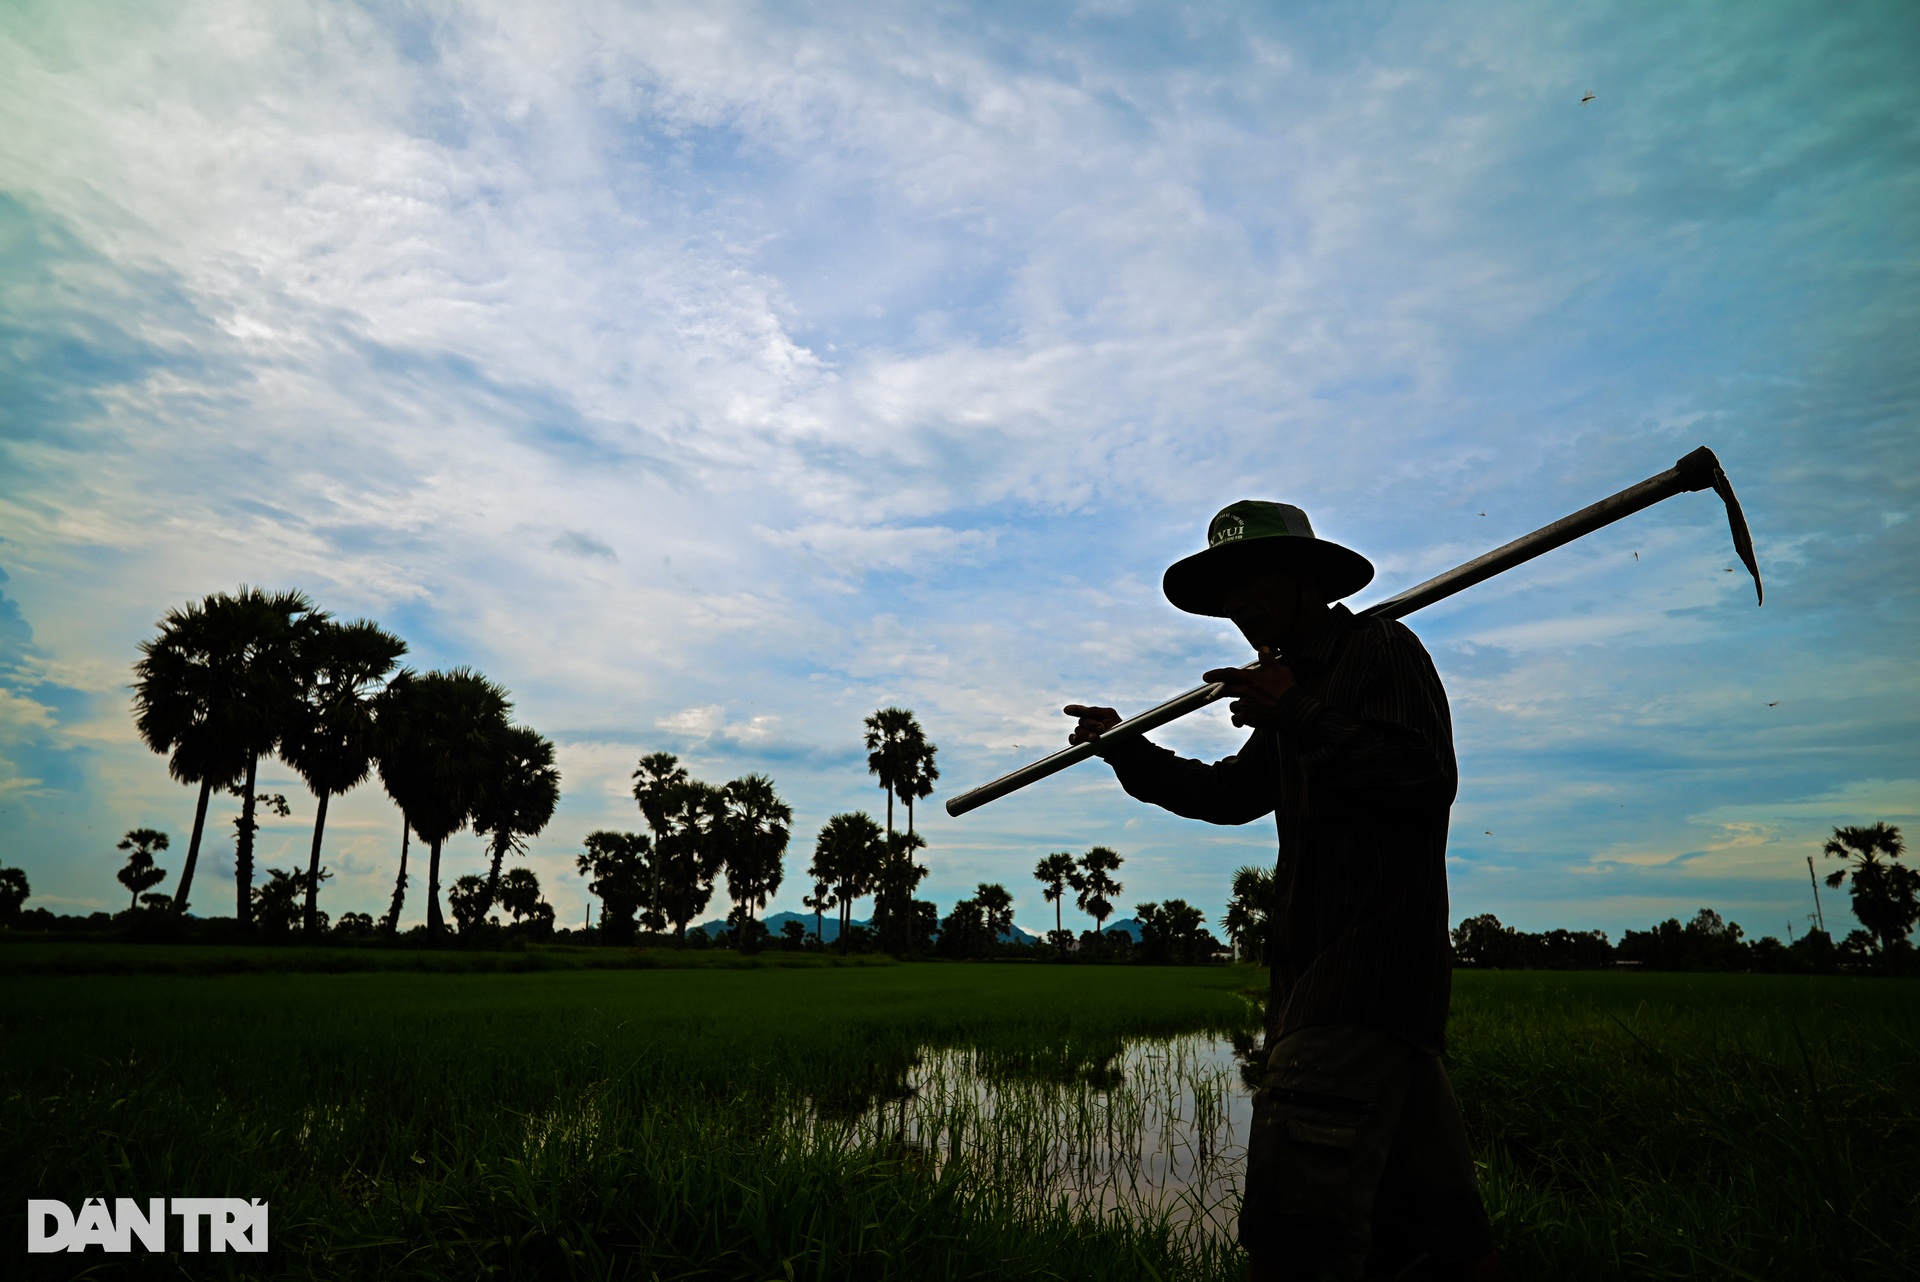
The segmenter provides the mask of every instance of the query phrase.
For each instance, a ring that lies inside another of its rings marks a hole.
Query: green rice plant
[[[1164,1221],[1095,1216],[1000,1183],[916,1165],[855,1135],[792,1125],[797,1100],[870,1099],[927,1044],[981,1041],[1014,1062],[1062,1039],[1091,1045],[1128,1031],[1190,1028],[1243,1010],[1225,973],[1124,974],[1085,968],[888,966],[844,969],[581,971],[480,974],[365,973],[42,977],[0,988],[0,1191],[17,1245],[26,1197],[225,1195],[266,1198],[273,1210],[272,1275],[398,1277],[1009,1278],[1228,1276],[1229,1253],[1196,1262]],[[137,1253],[103,1261],[96,1251],[85,1262],[114,1276],[178,1275],[180,1261]],[[261,1257],[200,1255],[192,1275],[261,1275]],[[20,1257],[26,1276],[70,1276],[78,1257]]]
[[[552,970],[843,968],[893,965],[895,960],[884,955],[773,951],[745,954],[729,950],[690,950],[664,947],[620,948],[554,944],[526,944],[499,950],[390,947],[376,941],[344,941],[324,946],[261,947],[181,944],[163,946],[69,941],[25,942],[0,931],[0,976],[15,978],[91,975],[225,975],[278,973],[332,973],[406,971],[433,973],[523,973]]]
[[[1920,1063],[1914,1044],[1920,986],[1907,981],[1725,975],[1503,974],[1457,974],[1450,1069],[1485,1167],[1483,1187],[1517,1273],[1579,1277],[1889,1278],[1911,1276],[1920,1268]]]

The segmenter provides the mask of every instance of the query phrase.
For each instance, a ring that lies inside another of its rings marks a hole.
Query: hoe
[[[1382,616],[1396,620],[1682,492],[1713,489],[1725,502],[1734,548],[1755,581],[1757,602],[1765,599],[1751,537],[1740,505],[1715,454],[1704,446],[1684,456],[1671,468],[1374,605],[1355,612],[1362,617]],[[1212,683],[1191,690],[1114,726],[1094,741],[1073,745],[948,800],[947,813],[957,817],[1089,758],[1103,746],[1163,726],[1223,697],[1224,684]]]

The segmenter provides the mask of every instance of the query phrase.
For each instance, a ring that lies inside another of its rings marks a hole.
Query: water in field
[[[1080,1062],[1007,1064],[971,1047],[925,1049],[890,1098],[872,1103],[853,1123],[877,1147],[938,1167],[958,1159],[1004,1186],[1019,1186],[1044,1203],[1064,1199],[1076,1207],[1162,1214],[1187,1233],[1231,1235],[1236,1215],[1252,1101],[1232,1041],[1209,1033],[1125,1042],[1116,1054]]]

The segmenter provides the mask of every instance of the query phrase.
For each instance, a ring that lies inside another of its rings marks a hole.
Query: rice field
[[[716,968],[405,970],[316,973],[285,965],[236,973],[68,974],[9,945],[0,959],[0,1178],[11,1276],[73,1277],[84,1257],[19,1255],[27,1197],[241,1196],[271,1203],[273,1252],[264,1256],[84,1256],[93,1276],[433,1278],[1230,1278],[1245,1272],[1230,1237],[1248,1096],[1235,1052],[1258,1026],[1264,976],[1246,969],[937,964]],[[1813,978],[1466,972],[1458,975],[1450,1066],[1483,1164],[1484,1186],[1512,1277],[1912,1277],[1920,1260],[1920,983]]]

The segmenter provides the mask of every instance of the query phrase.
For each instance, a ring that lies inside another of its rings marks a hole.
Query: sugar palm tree
[[[542,897],[537,876],[530,868],[522,866],[503,874],[498,890],[498,903],[511,914],[513,926],[520,927],[524,918],[529,932],[540,938],[550,937],[554,918],[554,908]]]
[[[325,618],[301,592],[270,593],[244,586],[236,594],[212,594],[199,603],[171,611],[161,620],[159,636],[141,645],[142,657],[135,665],[135,721],[142,738],[155,752],[170,752],[169,770],[178,780],[201,785],[194,826],[173,907],[177,913],[186,911],[203,834],[206,806],[213,787],[230,787],[239,776],[245,779],[236,853],[237,918],[246,926],[252,923],[252,861],[258,759],[273,751],[298,714],[297,646],[303,628]]]
[[[1090,849],[1079,861],[1082,881],[1077,888],[1077,906],[1096,920],[1096,939],[1102,935],[1105,921],[1112,911],[1112,899],[1124,890],[1124,885],[1110,876],[1123,862],[1122,857],[1108,847],[1097,846]]]
[[[1231,898],[1222,925],[1236,951],[1245,953],[1245,959],[1257,962],[1264,960],[1266,941],[1274,909],[1275,880],[1273,870],[1244,865],[1236,871],[1231,884]]]
[[[554,765],[554,744],[530,728],[510,725],[497,734],[472,812],[473,831],[489,837],[491,862],[485,890],[488,908],[498,899],[503,857],[509,849],[524,853],[524,838],[538,835],[551,819],[559,801],[560,774]]]
[[[729,898],[745,906],[748,921],[753,920],[779,888],[782,880],[782,860],[789,841],[793,810],[779,798],[770,779],[755,773],[727,783],[720,793],[723,810],[724,856]]]
[[[916,947],[914,895],[919,884],[929,873],[914,861],[913,852],[925,846],[924,839],[915,833],[896,834],[882,853],[870,887],[875,899],[872,921],[883,948],[897,954],[904,954]]]
[[[868,764],[869,773],[875,776],[885,796],[885,833],[890,843],[893,833],[893,803],[910,773],[908,746],[918,728],[911,711],[896,707],[885,707],[866,718],[864,742],[869,751]]]
[[[803,907],[813,909],[816,918],[815,940],[824,947],[823,924],[824,910],[837,908],[838,901],[832,892],[834,878],[830,868],[822,863],[822,856],[817,852],[807,871],[808,875],[814,879],[813,893],[802,897]]]
[[[129,831],[117,845],[118,849],[129,852],[126,865],[116,874],[117,879],[131,891],[129,912],[137,905],[140,895],[164,879],[167,871],[156,866],[154,855],[169,848],[169,837],[167,833],[147,828],[139,828]]]
[[[659,910],[674,927],[679,942],[684,945],[687,924],[705,908],[711,897],[714,879],[724,863],[723,826],[726,813],[720,788],[690,778],[668,790],[663,804],[664,836],[654,843],[654,864],[658,877]]]
[[[318,801],[305,886],[304,930],[309,936],[317,933],[317,890],[320,880],[320,858],[330,798],[358,786],[370,773],[374,750],[375,708],[378,683],[388,676],[407,649],[405,642],[365,620],[347,624],[318,619],[301,635],[297,665],[301,681],[300,715],[280,741],[280,755],[303,779]]]
[[[667,813],[675,790],[691,781],[689,774],[673,754],[661,752],[650,754],[640,759],[631,777],[633,781],[632,793],[647,824],[655,846],[659,845],[668,835]],[[657,932],[663,930],[666,923],[661,907],[660,867],[657,863],[649,870],[650,881],[646,898],[640,909],[644,928]]]
[[[198,785],[198,796],[188,849],[172,906],[177,913],[186,910],[204,830],[211,790],[229,786],[240,773],[242,760],[221,722],[233,664],[220,645],[225,638],[215,630],[207,608],[214,598],[168,611],[159,624],[159,635],[140,644],[141,658],[134,666],[134,707],[136,730],[151,751],[169,754],[168,771],[179,782]]]
[[[1043,898],[1056,906],[1056,937],[1064,931],[1061,916],[1062,902],[1069,887],[1078,891],[1081,881],[1078,865],[1073,855],[1067,852],[1056,852],[1048,855],[1038,862],[1034,870],[1034,878],[1043,885]]]
[[[900,774],[895,786],[895,793],[906,806],[908,835],[914,835],[914,807],[916,800],[924,800],[932,794],[934,785],[940,777],[935,761],[937,748],[927,740],[922,729],[909,713],[908,720],[899,753],[901,764]]]
[[[1920,874],[1898,863],[1905,850],[1899,827],[1880,822],[1870,826],[1837,827],[1823,847],[1823,856],[1842,859],[1847,864],[1826,877],[1827,886],[1838,888],[1852,875],[1851,898],[1855,914],[1882,952],[1906,939],[1920,915]]]
[[[1014,906],[1011,894],[999,883],[980,883],[973,901],[980,906],[983,922],[992,941],[997,943],[1012,930]]]
[[[538,878],[531,868],[518,867],[503,875],[497,890],[497,900],[500,906],[508,911],[516,924],[523,917],[532,913],[541,901]]]
[[[884,835],[872,818],[863,812],[832,815],[817,836],[815,866],[832,873],[840,914],[839,944],[843,952],[847,949],[854,904],[857,899],[871,892],[886,846]]]
[[[374,700],[373,759],[382,786],[402,814],[402,840],[395,886],[388,911],[381,920],[382,929],[389,935],[396,934],[408,883],[408,863],[411,822],[407,812],[408,800],[414,795],[413,760],[405,750],[409,733],[407,725],[415,705],[413,686],[419,675],[408,669],[401,669]]]
[[[511,706],[502,687],[468,668],[394,679],[382,704],[377,758],[383,783],[398,803],[412,831],[430,846],[428,932],[435,938],[444,932],[444,920],[439,906],[440,858],[443,841],[467,824],[481,793]]]
[[[212,613],[223,622],[231,637],[229,652],[235,656],[238,671],[227,723],[246,762],[236,845],[236,916],[243,928],[253,925],[252,895],[254,839],[259,826],[256,820],[258,762],[275,751],[284,735],[300,719],[298,654],[305,631],[327,617],[301,592],[268,593],[244,586],[237,595],[222,598]]]
[[[487,896],[486,881],[477,875],[468,874],[455,879],[448,890],[448,903],[458,932],[464,935],[476,929],[484,920],[492,902]]]
[[[801,908],[812,908],[814,912],[814,937],[821,944],[828,942],[828,937],[822,934],[822,925],[826,925],[826,909],[839,907],[839,900],[833,897],[833,884],[828,877],[819,877],[811,863],[806,868],[806,875],[814,878],[814,893],[801,895]]]

